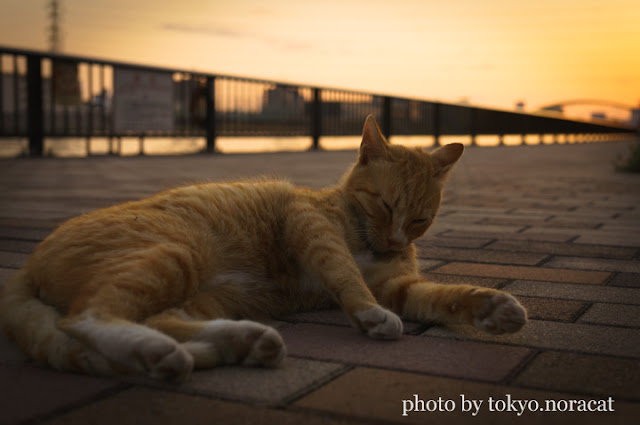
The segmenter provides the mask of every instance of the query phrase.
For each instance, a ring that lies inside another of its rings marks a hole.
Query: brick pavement
[[[474,423],[629,424],[640,412],[640,175],[617,174],[611,163],[618,153],[626,153],[628,142],[594,144],[482,148],[468,148],[447,189],[441,213],[429,234],[418,242],[424,276],[444,284],[462,282],[503,289],[519,297],[532,318],[519,334],[503,336],[485,335],[466,327],[448,327],[406,322],[404,336],[398,341],[372,341],[352,330],[338,310],[294,314],[277,318],[272,324],[280,330],[291,354],[282,367],[274,370],[227,367],[194,373],[189,381],[179,386],[137,378],[107,379],[60,373],[33,366],[2,336],[0,342],[0,424],[140,424],[149,423],[300,424]],[[228,180],[260,174],[281,175],[298,184],[319,188],[336,182],[355,156],[354,151],[215,156],[0,160],[0,283],[22,265],[37,243],[64,219],[96,208],[150,194],[170,186],[206,180]],[[567,408],[571,400],[610,400],[614,412],[508,412],[504,400],[530,400],[528,406]],[[403,400],[415,401],[414,395],[426,402],[441,399],[440,412],[415,412],[402,416]],[[475,418],[472,411],[463,412],[462,398],[483,401]]]

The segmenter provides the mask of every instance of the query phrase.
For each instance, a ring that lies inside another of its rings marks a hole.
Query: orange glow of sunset
[[[445,2],[418,0],[379,1],[341,0],[310,1],[302,0],[171,0],[61,0],[62,53],[192,70],[342,88],[452,102],[464,100],[477,105],[510,109],[520,100],[530,109],[568,99],[601,99],[638,107],[640,96],[640,3],[636,0],[543,0],[531,1],[495,0],[452,0]],[[47,50],[48,0],[3,0],[0,4],[0,45]]]

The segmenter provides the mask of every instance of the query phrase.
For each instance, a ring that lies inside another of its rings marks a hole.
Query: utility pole
[[[50,0],[48,5],[49,13],[50,24],[48,28],[49,50],[52,52],[57,53],[61,52],[61,39],[59,19],[60,19],[60,6],[58,0]]]

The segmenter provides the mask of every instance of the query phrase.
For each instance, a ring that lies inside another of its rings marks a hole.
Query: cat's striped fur
[[[194,368],[212,367],[223,364],[277,365],[285,355],[285,348],[277,330],[251,320],[339,304],[356,328],[374,338],[395,339],[403,333],[400,317],[427,322],[464,322],[493,333],[516,332],[526,321],[526,312],[513,297],[497,290],[461,285],[441,285],[425,282],[419,275],[412,241],[426,232],[439,208],[443,183],[464,149],[460,144],[450,144],[430,153],[388,144],[371,116],[365,124],[359,158],[338,186],[320,191],[303,190],[283,181],[264,181],[206,184],[176,188],[149,198],[91,212],[64,223],[38,246],[26,265],[6,283],[1,297],[0,318],[3,330],[35,361],[60,369],[98,374],[141,373],[160,378],[184,380]]]

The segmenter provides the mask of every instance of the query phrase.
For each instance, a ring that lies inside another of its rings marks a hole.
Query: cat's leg
[[[58,327],[65,332],[76,338],[96,351],[115,364],[120,366],[127,371],[146,374],[154,378],[166,379],[180,381],[187,378],[193,367],[193,356],[173,338],[149,327],[116,317],[103,312],[88,310],[82,313],[65,318],[58,321]]]
[[[364,281],[359,269],[344,240],[327,218],[311,206],[303,202],[297,202],[292,205],[285,224],[285,237],[292,254],[301,266],[305,273],[318,282],[329,291],[354,325],[371,337],[385,339],[397,339],[402,333],[402,322],[396,314],[380,306]]]
[[[389,279],[374,286],[376,295],[382,304],[386,305],[406,319],[434,323],[461,323],[470,324],[486,332],[496,334],[517,332],[527,321],[526,311],[516,299],[505,292],[489,288],[478,287],[462,284],[451,285],[426,282],[418,275],[406,275]]]
[[[280,364],[286,353],[284,343],[278,332],[273,328],[253,321],[220,319],[208,320],[196,320],[183,310],[179,309],[172,309],[146,320],[146,324],[172,337],[181,342],[181,346],[194,358],[194,368],[209,368],[225,364],[238,364],[250,366],[261,366],[274,367]]]

